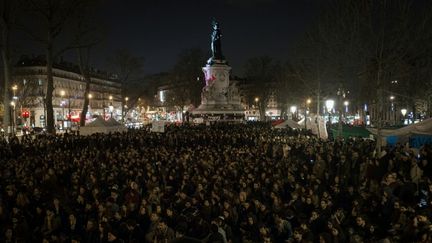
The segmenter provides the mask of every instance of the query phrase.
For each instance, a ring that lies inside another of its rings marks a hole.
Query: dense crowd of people
[[[432,206],[432,146],[425,146],[417,152],[403,145],[385,149],[381,155],[375,153],[375,144],[372,140],[356,139],[322,140],[308,134],[285,129],[273,129],[268,124],[253,124],[168,127],[165,133],[153,133],[145,129],[129,131],[125,133],[99,134],[83,136],[67,134],[56,136],[43,135],[35,137],[26,136],[0,141],[0,242],[257,242],[432,242],[431,210]]]

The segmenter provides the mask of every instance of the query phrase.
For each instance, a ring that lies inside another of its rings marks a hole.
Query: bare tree
[[[380,129],[383,125],[383,111],[389,91],[399,90],[405,96],[424,96],[427,89],[424,80],[430,80],[430,72],[426,71],[430,66],[430,62],[425,62],[424,54],[431,51],[430,42],[431,32],[429,27],[431,19],[430,14],[431,4],[425,2],[423,6],[416,6],[420,1],[404,0],[368,0],[364,1],[348,0],[332,0],[324,9],[317,22],[316,27],[309,31],[306,39],[313,39],[309,55],[300,55],[305,62],[307,69],[299,68],[294,69],[296,73],[315,73],[302,70],[313,70],[314,65],[317,69],[319,87],[342,83],[344,87],[353,90],[360,90],[353,99],[360,104],[374,104],[379,114],[372,122]],[[392,80],[399,80],[399,87],[392,87]],[[305,81],[314,80],[308,77]],[[419,46],[426,47],[422,50]]]
[[[263,120],[265,119],[265,111],[268,103],[272,97],[275,97],[276,93],[276,89],[278,85],[278,79],[279,65],[271,58],[267,56],[262,56],[260,57],[255,57],[248,60],[245,65],[245,75],[246,79],[250,87],[247,95],[246,93],[247,99],[250,104],[257,101],[260,114],[260,119]]]
[[[9,103],[11,99],[10,100],[11,78],[11,59],[10,52],[11,48],[10,43],[11,31],[15,23],[15,19],[17,7],[16,1],[6,0],[2,0],[0,3],[0,36],[1,40],[0,45],[0,50],[3,63],[3,72],[4,76],[2,93],[3,97],[3,127],[8,128],[8,132],[12,131],[9,129],[11,120]]]
[[[202,65],[206,62],[204,53],[201,49],[195,48],[183,50],[179,55],[176,63],[170,73],[168,82],[165,83],[169,87],[169,91],[166,94],[166,98],[164,104],[165,106],[172,107],[183,114],[185,105],[186,106],[192,105],[196,107],[201,103],[201,91],[204,86],[203,81]]]
[[[125,102],[126,94],[131,94],[131,96],[127,103],[129,103],[128,107],[132,107],[136,103],[143,92],[136,88],[143,85],[139,83],[142,79],[138,77],[142,74],[142,70],[144,62],[143,58],[132,55],[127,49],[120,49],[115,52],[112,56],[108,58],[108,64],[114,71],[118,76],[119,80],[122,84],[121,99],[121,106],[122,120],[123,122],[127,111],[131,108],[125,109]]]
[[[97,0],[87,1],[87,7],[78,13],[77,20],[75,23],[73,30],[75,37],[74,46],[76,46],[77,56],[79,69],[85,83],[84,100],[82,110],[80,116],[80,126],[85,126],[86,119],[86,115],[88,111],[90,90],[91,80],[91,52],[93,48],[101,42],[104,37],[104,31],[99,27],[100,23],[94,19],[96,10],[98,6],[99,1]]]
[[[72,21],[77,20],[73,17],[78,13],[85,8],[88,1],[84,0],[22,0],[28,11],[28,14],[36,19],[36,21],[22,25],[23,30],[35,41],[42,45],[45,49],[46,58],[47,80],[47,86],[45,102],[46,102],[47,124],[47,133],[55,133],[54,123],[53,96],[54,89],[53,72],[53,65],[55,60],[66,51],[77,47],[73,39],[70,41],[66,41],[61,38],[68,34],[66,29],[70,28]],[[40,25],[36,27],[33,25],[39,25]]]

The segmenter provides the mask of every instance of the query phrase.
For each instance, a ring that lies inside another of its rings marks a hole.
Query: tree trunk
[[[265,106],[266,102],[262,102],[262,101],[258,103],[259,107],[260,121],[266,121],[265,110]]]
[[[88,113],[89,100],[90,86],[91,78],[88,72],[87,73],[87,68],[84,64],[83,57],[82,53],[80,49],[78,49],[78,59],[80,71],[86,83],[86,85],[84,95],[84,102],[81,114],[80,115],[80,125],[81,127],[85,126],[87,111]]]
[[[3,126],[6,130],[9,135],[12,131],[11,124],[10,107],[9,102],[10,104],[10,67],[9,44],[9,33],[7,28],[3,26],[2,36],[3,34],[3,40],[1,52],[3,61],[4,82],[3,99],[4,112],[3,113]]]
[[[47,63],[47,91],[45,100],[46,106],[47,118],[46,116],[47,126],[47,132],[50,134],[55,134],[54,118],[53,101],[53,93],[54,89],[53,80],[53,45],[51,40],[48,41],[46,56],[47,55],[46,59]]]
[[[86,119],[86,115],[88,111],[89,101],[89,97],[88,97],[90,90],[90,83],[87,77],[85,75],[86,85],[86,86],[84,94],[84,102],[81,114],[80,115],[80,125],[81,127],[85,126]]]

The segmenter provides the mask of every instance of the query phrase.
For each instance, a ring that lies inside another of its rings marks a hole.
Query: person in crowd
[[[151,133],[149,129],[131,130],[123,133],[97,134],[82,137],[78,134],[23,136],[0,140],[0,242],[9,242],[239,242],[430,242],[432,238],[432,159],[432,145],[424,145],[416,154],[403,144],[385,148],[383,156],[376,155],[374,141],[359,139],[339,139],[323,140],[313,136],[310,132],[285,129],[273,129],[266,123],[248,124],[215,124],[211,126],[192,125],[168,126],[165,133]]]

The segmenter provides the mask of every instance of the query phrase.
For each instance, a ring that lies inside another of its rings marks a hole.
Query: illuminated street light
[[[295,116],[296,110],[297,112],[297,107],[293,105],[293,106],[290,107],[290,110],[292,114],[292,118],[296,117]]]
[[[329,113],[331,112],[334,107],[335,102],[334,101],[334,100],[329,99],[331,100],[326,100],[325,103],[326,108]]]
[[[92,94],[88,94],[88,98],[91,99],[92,99]]]
[[[307,116],[309,111],[308,108],[309,110],[309,105],[310,105],[312,101],[309,97],[306,101],[306,104],[304,116],[305,130],[307,130]]]
[[[110,118],[114,117],[111,115],[113,115],[113,111],[114,109],[112,101],[113,100],[113,96],[111,95],[109,96],[110,104],[109,106]]]
[[[392,102],[395,98],[396,97],[392,95],[391,97],[390,95],[390,100],[392,100]]]
[[[255,97],[255,102],[258,102],[259,100],[259,98],[257,97]]]
[[[346,114],[348,111],[349,101],[344,101],[345,110]]]
[[[65,92],[66,91],[62,90],[61,89],[60,94],[62,98],[61,104],[60,104],[62,107],[62,129],[64,129],[65,122],[64,119],[65,114],[64,110],[65,108],[65,104],[63,100],[64,95],[65,97]]]
[[[15,134],[16,128],[16,105],[15,101],[11,101],[10,104],[13,108],[13,119],[12,134]]]
[[[16,100],[19,98],[16,96],[17,89],[18,91],[18,86],[17,85],[13,85],[12,87],[13,93],[13,99]]]
[[[13,134],[15,134],[16,126],[16,104],[14,100],[17,100],[18,100],[18,97],[16,95],[17,89],[18,91],[18,87],[16,84],[12,86],[13,96],[12,98],[13,100],[10,104],[11,104],[12,107],[13,105],[13,125],[12,130],[13,128]]]
[[[402,110],[401,108],[401,112],[403,119],[403,124],[405,124],[406,117],[405,119],[405,117],[407,113],[407,109],[403,108]]]
[[[328,113],[328,118],[331,125],[331,112],[334,107],[334,103],[335,104],[334,100],[328,99],[330,100],[326,100],[325,103],[326,108]]]
[[[405,118],[405,116],[407,113],[407,109],[403,108],[402,110],[401,108],[401,113]]]

